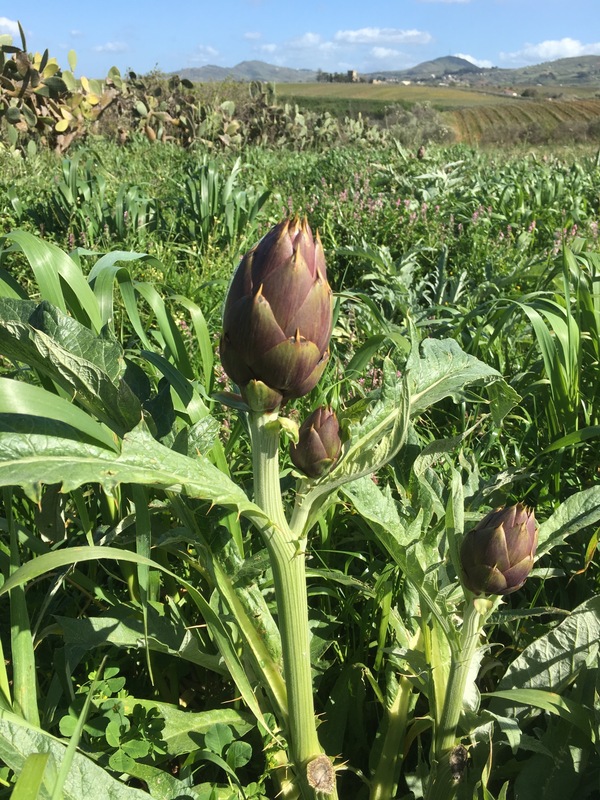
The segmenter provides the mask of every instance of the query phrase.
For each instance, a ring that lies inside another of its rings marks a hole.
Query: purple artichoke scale
[[[333,299],[326,275],[325,258],[319,236],[313,237],[307,222],[295,219],[281,222],[268,232],[262,240],[244,256],[232,280],[225,305],[220,350],[222,364],[229,377],[239,386],[243,396],[253,395],[250,385],[258,381],[268,387],[269,408],[260,410],[272,410],[289,399],[302,396],[312,389],[323,373],[329,356],[329,340],[331,335]]]
[[[316,479],[327,473],[335,464],[340,456],[342,444],[339,432],[339,423],[335,414],[331,408],[320,406],[305,419],[300,428],[298,443],[290,446],[290,456],[295,467],[309,477]]]
[[[475,528],[464,536],[460,550],[460,557],[463,581],[466,587],[476,594],[492,594],[507,595],[521,588],[533,567],[538,538],[538,527],[533,511],[520,503],[508,508],[498,509],[485,516]]]

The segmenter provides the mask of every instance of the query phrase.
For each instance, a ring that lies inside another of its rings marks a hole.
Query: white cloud
[[[307,32],[301,36],[290,40],[286,45],[298,49],[302,49],[306,48],[309,49],[317,47],[320,45],[322,40],[320,35],[311,32]]]
[[[461,53],[454,53],[455,57],[463,59],[479,67],[484,68],[492,68],[494,64],[490,61],[485,59],[478,59],[470,55]]]
[[[0,34],[8,34],[12,36],[19,36],[18,22],[10,19],[6,17],[0,17]]]
[[[318,67],[327,71],[338,71],[352,68],[367,72],[373,69],[399,69],[411,61],[397,46],[423,45],[432,41],[432,36],[427,32],[414,29],[384,28],[369,27],[355,30],[340,30],[331,38],[325,38],[317,33],[309,31],[276,43],[255,43],[254,50],[273,63],[300,68],[311,66]]]
[[[289,54],[293,54],[293,59],[301,66],[305,66],[307,60],[313,59],[317,54],[324,57],[329,57],[335,53],[339,48],[338,44],[332,41],[323,40],[319,34],[308,32],[299,36],[277,44],[273,43],[267,43],[259,45],[256,49],[261,52],[273,55],[277,53],[280,63],[289,63]]]
[[[83,36],[85,36],[84,35],[83,31],[77,29],[73,29],[69,31],[69,35],[74,38],[79,38]]]
[[[122,53],[128,51],[128,45],[123,42],[116,41],[114,42],[108,42],[101,45],[97,45],[92,49],[96,52],[101,53]]]
[[[219,51],[210,45],[199,45],[196,50],[191,60],[195,63],[205,64],[213,61],[219,55]]]
[[[387,44],[424,44],[429,43],[432,39],[431,35],[426,32],[413,29],[408,30],[393,28],[373,28],[369,27],[355,30],[350,30],[338,31],[334,37],[335,41],[351,44],[367,44],[379,46]]]
[[[584,44],[578,40],[567,37],[559,40],[548,40],[535,44],[527,43],[521,50],[507,53],[500,53],[500,59],[513,63],[521,63],[526,62],[534,64],[539,62],[556,60],[561,58],[600,54],[600,42],[588,44]]]
[[[370,52],[373,57],[377,59],[387,59],[397,57],[401,55],[400,51],[390,48],[381,47],[373,47]]]
[[[261,38],[262,34],[259,32],[253,31],[249,31],[244,34],[244,38],[248,40],[257,40]]]

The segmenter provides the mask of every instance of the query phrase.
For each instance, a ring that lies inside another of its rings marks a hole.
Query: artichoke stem
[[[396,796],[397,788],[402,765],[406,732],[411,698],[413,694],[413,687],[409,678],[404,675],[399,675],[397,688],[393,699],[387,709],[387,722],[380,756],[374,772],[369,795],[369,800],[386,800]],[[421,645],[422,633],[420,627],[417,632],[412,638],[409,645],[409,649],[418,650]]]
[[[467,681],[484,622],[493,606],[487,600],[487,608],[481,614],[482,599],[474,597],[471,593],[466,591],[465,611],[459,644],[453,653],[448,682],[441,718],[436,728],[431,773],[427,792],[425,796],[426,800],[450,800],[455,794],[459,784],[451,768],[451,754],[456,745],[456,735],[460,716],[462,712]]]
[[[305,557],[298,538],[289,527],[284,511],[279,480],[279,426],[277,422],[278,412],[264,413],[249,412],[252,441],[255,501],[265,512],[273,524],[262,532],[270,557],[273,574],[279,630],[281,634],[284,676],[287,690],[288,716],[286,733],[293,768],[297,776],[302,797],[308,800],[314,800],[317,791],[327,784],[327,759],[331,775],[331,790],[325,794],[330,798],[337,798],[333,767],[323,752],[318,740],[313,699]],[[320,770],[313,769],[317,761]]]

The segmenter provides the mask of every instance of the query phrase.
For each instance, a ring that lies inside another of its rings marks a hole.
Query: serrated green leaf
[[[580,704],[551,691],[527,688],[527,689],[500,690],[488,693],[482,693],[482,697],[488,697],[506,700],[513,704],[517,704],[525,706],[538,708],[560,717],[574,725],[587,735],[591,741],[595,741],[596,737],[592,724],[591,711]]]
[[[566,537],[587,526],[597,523],[600,518],[600,486],[594,486],[588,489],[575,493],[565,500],[556,510],[549,519],[540,524],[538,537],[537,558],[549,551],[555,546],[563,543]]]
[[[180,781],[165,771],[149,765],[137,762],[133,762],[129,765],[128,774],[143,781],[146,785],[153,800],[174,800],[174,798],[181,798],[181,800],[231,800],[231,791],[227,789],[216,789],[213,784],[202,784],[191,787],[187,785],[188,781]]]
[[[350,425],[348,439],[339,462],[323,481],[323,485],[330,489],[376,471],[389,461],[400,449],[405,440],[408,423],[409,400],[405,381],[396,376],[396,371],[392,363],[386,359],[384,366],[383,384],[379,397],[360,422]]]
[[[583,668],[596,668],[600,641],[600,595],[591,598],[579,606],[556,627],[527,646],[520,656],[511,663],[498,686],[498,691],[535,689],[552,691],[559,693],[572,683]]]
[[[224,669],[218,655],[201,651],[197,640],[190,631],[153,612],[150,607],[149,612],[149,628],[147,641],[145,637],[143,621],[137,617],[125,615],[121,618],[104,616],[81,619],[73,619],[60,616],[56,617],[65,642],[89,650],[108,642],[118,647],[129,648],[143,648],[147,645],[150,650],[167,653],[219,673],[223,673]]]
[[[36,304],[11,298],[0,298],[0,352],[15,361],[25,363],[55,381],[67,391],[75,394],[82,405],[121,435],[141,419],[141,404],[121,377],[125,369],[122,347],[115,341],[96,336],[76,320],[64,314],[47,302]]]
[[[384,549],[413,584],[415,588],[437,619],[442,630],[447,633],[448,626],[437,606],[430,582],[426,578],[426,568],[440,558],[434,548],[427,548],[421,540],[422,530],[422,518],[420,514],[411,524],[405,523],[400,517],[388,486],[382,491],[366,476],[342,489],[356,510],[367,523]]]
[[[415,346],[407,362],[411,416],[419,415],[428,408],[446,397],[451,397],[459,402],[464,396],[466,387],[477,383],[486,384],[502,383],[502,393],[497,385],[491,398],[495,405],[499,405],[498,414],[504,415],[519,399],[517,393],[504,383],[501,375],[493,368],[485,364],[475,357],[464,352],[456,341],[452,339],[439,340],[435,339],[425,339],[418,350]]]
[[[69,492],[86,483],[100,483],[109,493],[122,483],[133,483],[184,494],[236,510],[266,524],[267,519],[263,511],[248,499],[243,490],[204,457],[199,455],[193,459],[175,452],[157,442],[142,424],[123,437],[121,452],[117,454],[82,442],[37,435],[16,435],[0,432],[0,485],[21,485],[31,498],[37,498],[41,484],[62,484],[62,492]],[[53,397],[42,390],[22,384],[29,390],[37,390],[45,397]],[[0,390],[6,384],[17,383],[6,379],[0,379]],[[87,414],[63,402],[92,422]],[[2,396],[0,392],[0,408],[2,408]]]

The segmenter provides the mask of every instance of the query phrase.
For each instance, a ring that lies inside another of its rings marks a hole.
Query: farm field
[[[304,83],[300,84],[276,84],[276,91],[279,98],[331,100],[362,100],[377,103],[417,103],[428,102],[441,109],[492,104],[511,101],[515,98],[464,87],[416,85],[352,83]]]
[[[600,127],[600,101],[595,90],[561,87],[558,98],[542,96],[534,100],[514,95],[510,91],[482,90],[459,87],[415,85],[404,86],[375,84],[317,84],[281,84],[277,86],[277,95],[283,100],[292,100],[311,109],[329,110],[335,113],[361,113],[385,119],[391,105],[398,104],[409,106],[427,103],[439,110],[454,132],[457,139],[468,144],[503,142],[519,137],[529,139],[546,135],[550,136],[559,129],[558,137],[568,141],[569,129],[579,129],[592,123]],[[534,87],[533,92],[545,91]]]
[[[513,125],[540,124],[546,106],[557,125],[594,124],[598,99],[552,103],[516,98],[447,108],[464,141],[436,141],[438,120],[405,108],[398,129],[281,105],[282,98],[257,85],[200,101],[180,85],[146,78],[121,87],[119,127],[109,112],[119,76],[108,86],[77,85],[45,106],[27,83],[20,88],[23,103],[0,122],[0,800],[82,800],[101,796],[122,800],[345,800],[596,799],[600,776],[600,565],[597,546],[600,527],[600,152],[589,138],[568,146],[475,146],[485,124],[496,129],[514,112]]]

